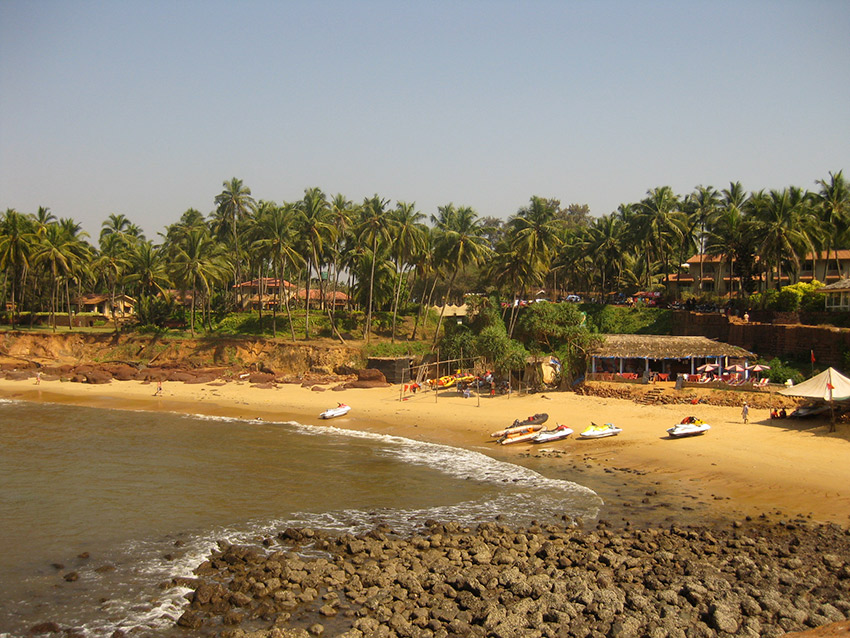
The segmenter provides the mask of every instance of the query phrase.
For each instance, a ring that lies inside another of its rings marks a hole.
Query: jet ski
[[[557,427],[550,430],[544,430],[538,433],[531,441],[533,443],[543,443],[560,440],[564,439],[573,434],[573,430],[567,426],[559,424]]]
[[[623,430],[611,423],[607,423],[603,425],[598,425],[593,423],[579,435],[579,438],[587,439],[596,438],[603,438],[617,435]]]
[[[666,430],[670,437],[679,438],[690,436],[701,435],[710,429],[710,425],[695,417],[687,417],[679,423]]]

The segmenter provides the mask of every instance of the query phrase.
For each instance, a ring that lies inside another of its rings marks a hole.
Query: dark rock
[[[190,629],[197,629],[204,625],[204,618],[195,611],[189,610],[184,612],[177,621],[177,625],[183,627]]]
[[[84,374],[85,382],[89,384],[109,384],[112,380],[112,375],[108,372],[104,370],[92,370],[92,371]]]
[[[60,627],[57,623],[53,622],[43,622],[38,624],[37,624],[30,628],[29,633],[34,634],[39,634],[58,633],[62,631]]]

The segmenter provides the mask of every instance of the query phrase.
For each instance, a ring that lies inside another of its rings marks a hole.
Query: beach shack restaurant
[[[662,381],[675,380],[678,375],[696,375],[707,367],[720,377],[730,371],[744,370],[747,359],[755,359],[755,355],[739,347],[698,336],[621,335],[605,335],[605,342],[591,354],[589,380],[627,380]]]

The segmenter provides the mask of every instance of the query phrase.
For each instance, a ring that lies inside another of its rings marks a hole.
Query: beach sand
[[[102,408],[179,412],[325,425],[368,431],[471,449],[536,470],[544,475],[576,481],[597,491],[607,504],[599,515],[616,523],[655,524],[668,521],[683,523],[766,514],[789,517],[804,516],[816,521],[850,525],[850,425],[841,424],[830,434],[828,421],[769,420],[768,410],[750,409],[749,424],[742,423],[740,407],[665,405],[641,405],[628,400],[580,396],[570,392],[466,398],[449,389],[438,395],[422,391],[401,401],[401,387],[315,391],[293,384],[264,388],[234,381],[205,384],[163,383],[162,396],[154,396],[157,384],[137,381],[115,381],[101,385],[30,379],[22,381],[0,380],[1,398],[73,404]],[[548,428],[563,422],[577,431],[570,439],[541,446],[522,443],[508,446],[497,445],[488,435],[515,420],[540,412],[549,413]],[[666,429],[691,414],[712,425],[705,435],[682,439],[668,439]],[[595,440],[576,440],[576,435],[592,422],[613,422],[624,430],[618,437]],[[349,415],[329,421],[319,420],[319,413],[339,402],[353,406]]]

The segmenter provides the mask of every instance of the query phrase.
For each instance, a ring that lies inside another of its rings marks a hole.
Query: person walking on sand
[[[40,385],[41,379],[41,372],[39,371],[37,371],[35,384],[38,385]]]
[[[158,379],[157,384],[157,388],[155,393],[154,396],[162,396],[162,381]]]
[[[741,414],[744,425],[748,423],[748,418],[749,408],[747,403],[745,402],[743,405]]]

